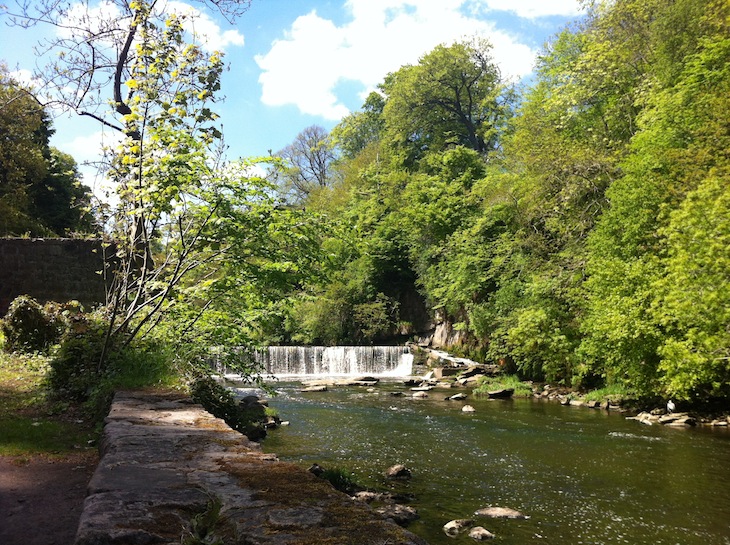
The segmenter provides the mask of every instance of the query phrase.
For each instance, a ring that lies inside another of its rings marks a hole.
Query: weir
[[[271,346],[257,351],[250,355],[259,366],[261,374],[278,378],[295,377],[347,377],[364,375],[382,377],[400,377],[412,375],[413,355],[407,346]],[[235,376],[235,371],[227,368],[218,357],[214,365],[217,372],[225,376]]]
[[[397,346],[271,346],[256,353],[256,361],[261,364],[268,374],[278,377],[295,376],[314,376],[329,377],[362,375],[383,376],[409,376],[412,370],[413,356],[408,347]]]

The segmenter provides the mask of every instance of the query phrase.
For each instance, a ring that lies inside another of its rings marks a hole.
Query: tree
[[[385,103],[383,95],[377,92],[370,92],[361,110],[347,115],[333,130],[331,134],[333,144],[347,160],[352,160],[367,148],[380,140],[384,129],[384,120],[382,115]]]
[[[49,146],[49,139],[53,132],[50,121],[43,108],[31,92],[12,80],[4,66],[0,66],[0,136],[2,140],[0,147],[0,219],[0,232],[4,235],[20,235],[28,233],[33,236],[66,235],[72,232],[92,232],[96,228],[89,209],[91,197],[89,188],[82,185],[76,164],[72,157]]]
[[[297,135],[292,143],[275,155],[285,161],[278,175],[282,188],[282,192],[295,202],[300,202],[304,200],[315,190],[324,188],[333,184],[333,165],[335,156],[329,136],[325,129],[315,124],[306,128]]]
[[[513,97],[511,92],[502,80],[498,68],[490,56],[491,45],[483,39],[449,45],[440,45],[420,59],[418,64],[405,66],[387,76],[382,86],[386,99],[383,114],[386,133],[395,147],[402,150],[407,165],[419,159],[425,151],[440,151],[449,146],[463,145],[484,155],[497,148],[501,131],[510,114]]]
[[[639,386],[643,393],[661,391],[674,397],[697,400],[724,393],[721,385],[728,373],[724,352],[726,336],[714,319],[723,315],[727,278],[713,267],[727,261],[727,247],[709,242],[726,236],[727,151],[730,139],[724,112],[728,107],[730,42],[727,37],[728,3],[709,0],[703,3],[700,19],[690,26],[697,34],[684,33],[681,47],[672,39],[659,49],[661,72],[653,79],[654,89],[637,121],[640,129],[629,147],[630,154],[621,164],[624,175],[606,191],[611,203],[588,240],[590,248],[582,352],[586,360],[604,373]],[[668,36],[668,22],[696,7],[680,2],[660,9],[653,20],[663,36]]]
[[[4,8],[11,24],[27,27],[39,24],[51,25],[57,29],[56,37],[38,44],[39,54],[51,53],[52,61],[34,76],[43,83],[41,89],[49,101],[80,115],[92,117],[107,126],[137,139],[141,136],[133,120],[126,117],[130,114],[136,90],[126,85],[131,76],[130,71],[137,61],[138,52],[135,46],[144,32],[149,33],[152,28],[163,28],[168,16],[155,0],[111,0],[95,7],[68,0],[43,0],[33,3],[17,1]],[[232,19],[244,13],[250,5],[250,0],[205,0],[204,4],[219,11],[223,16]]]
[[[18,235],[28,232],[42,233],[43,229],[30,214],[31,198],[28,192],[28,187],[33,180],[40,180],[46,176],[47,166],[44,155],[44,150],[48,145],[48,125],[41,107],[29,92],[21,87],[9,77],[6,67],[0,65],[0,177],[0,231],[5,235]]]

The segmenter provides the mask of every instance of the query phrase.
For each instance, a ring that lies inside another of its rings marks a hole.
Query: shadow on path
[[[50,458],[41,456],[21,457],[0,457],[0,545],[70,545],[74,540],[85,497],[88,482],[97,464],[98,458],[96,450],[67,455],[61,458]]]

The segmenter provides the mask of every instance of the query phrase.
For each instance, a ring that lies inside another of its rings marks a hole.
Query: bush
[[[108,322],[101,312],[78,316],[67,330],[50,362],[50,369],[47,378],[52,397],[66,401],[81,402],[92,416],[101,419],[106,415],[115,390],[151,387],[162,388],[181,387],[183,374],[179,370],[180,364],[168,345],[150,341],[137,341],[125,346],[123,336],[117,335],[110,339],[103,363],[102,354],[106,340]]]
[[[4,349],[9,352],[43,352],[50,346],[58,341],[65,327],[65,321],[61,312],[49,311],[54,308],[49,305],[47,310],[31,297],[23,295],[18,297],[12,302],[6,315],[2,322],[2,333],[5,339]]]
[[[487,392],[494,390],[507,389],[511,388],[514,389],[514,396],[519,397],[528,397],[532,395],[532,388],[530,383],[522,382],[517,375],[504,375],[495,377],[482,377],[473,392],[476,395],[487,395]]]
[[[53,395],[68,401],[82,402],[87,400],[95,387],[99,384],[103,371],[100,363],[106,335],[106,322],[97,315],[84,315],[63,337],[57,351],[51,360],[48,378],[49,385]]]
[[[266,431],[263,426],[263,421],[266,415],[264,407],[259,405],[259,410],[240,406],[232,392],[220,384],[208,374],[201,373],[192,383],[191,388],[192,399],[203,406],[206,410],[215,416],[224,420],[229,426],[245,435],[252,441],[257,441],[265,437]]]

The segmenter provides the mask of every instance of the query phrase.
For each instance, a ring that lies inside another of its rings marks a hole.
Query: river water
[[[421,518],[408,527],[434,545],[474,542],[465,535],[449,539],[440,528],[451,519],[472,517],[475,510],[488,506],[511,507],[530,516],[528,520],[493,520],[476,517],[478,523],[497,535],[496,543],[504,545],[531,544],[730,545],[730,432],[719,429],[677,429],[644,425],[615,413],[525,399],[502,401],[469,397],[464,403],[443,400],[458,390],[432,390],[426,400],[392,396],[395,391],[408,391],[400,382],[382,382],[374,389],[338,386],[321,393],[301,393],[299,383],[281,382],[274,385],[279,394],[270,403],[290,425],[271,431],[263,443],[264,451],[276,453],[280,459],[308,466],[315,462],[325,467],[351,471],[358,482],[368,486],[412,494]],[[383,470],[399,462],[412,469],[413,479],[405,483],[387,483],[382,476]],[[468,402],[477,412],[465,413],[460,410]]]

